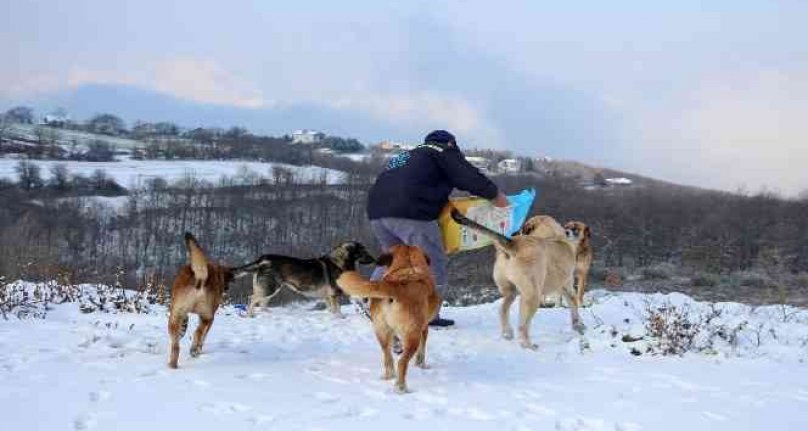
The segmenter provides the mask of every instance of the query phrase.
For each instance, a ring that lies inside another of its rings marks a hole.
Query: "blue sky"
[[[0,22],[0,106],[29,101],[42,109],[63,104],[79,112],[118,111],[132,121],[153,112],[186,123],[214,118],[268,133],[319,127],[370,142],[387,139],[416,141],[432,128],[448,128],[458,135],[461,145],[509,149],[524,155],[546,155],[617,168],[679,182],[729,190],[772,190],[794,195],[808,188],[808,52],[808,2],[734,0],[657,2],[639,1],[469,1],[345,2],[323,1],[142,1],[7,1]],[[106,97],[81,98],[92,89],[106,89]],[[120,96],[114,89],[147,95],[138,98]],[[92,106],[75,107],[76,101],[92,100]]]

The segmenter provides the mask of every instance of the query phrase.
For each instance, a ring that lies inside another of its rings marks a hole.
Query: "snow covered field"
[[[271,168],[280,167],[293,171],[297,182],[318,182],[324,177],[329,184],[343,183],[344,173],[340,171],[313,166],[296,166],[278,163],[269,163],[242,161],[156,160],[126,160],[111,162],[93,162],[30,160],[40,166],[43,178],[50,178],[50,166],[58,163],[65,164],[70,173],[88,176],[98,169],[102,169],[121,186],[126,187],[143,185],[147,179],[161,177],[170,182],[190,175],[216,184],[222,176],[234,177],[247,170],[264,177],[272,178]],[[0,178],[17,179],[15,168],[20,160],[5,158],[0,158]]]
[[[567,309],[542,309],[533,322],[534,339],[540,346],[538,351],[521,350],[516,342],[499,339],[495,316],[497,304],[445,309],[445,316],[457,319],[457,328],[431,332],[427,356],[431,370],[411,369],[408,381],[412,394],[396,395],[390,382],[380,380],[381,368],[379,349],[368,322],[345,306],[346,319],[334,319],[325,311],[308,311],[309,304],[276,308],[253,319],[240,317],[232,307],[219,311],[201,358],[188,358],[189,333],[184,339],[179,371],[166,368],[165,310],[150,315],[79,313],[75,304],[58,305],[45,320],[0,320],[0,410],[3,429],[12,430],[256,430],[517,430],[795,430],[808,428],[808,311],[781,307],[752,308],[736,304],[719,304],[722,322],[732,326],[742,321],[759,330],[742,332],[736,345],[718,344],[713,354],[687,354],[683,357],[633,356],[620,335],[642,332],[640,318],[647,305],[691,303],[692,310],[709,311],[709,304],[695,303],[683,295],[614,294],[596,290],[591,296],[595,303],[581,313],[588,327],[584,343],[569,329]]]

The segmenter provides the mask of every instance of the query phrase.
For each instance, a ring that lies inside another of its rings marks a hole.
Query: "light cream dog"
[[[575,269],[577,246],[580,239],[567,237],[563,228],[552,217],[546,216],[531,219],[532,228],[527,235],[514,236],[510,239],[467,218],[457,211],[453,211],[452,216],[455,221],[493,239],[497,252],[493,273],[494,280],[504,298],[499,313],[502,335],[506,339],[513,339],[513,330],[509,321],[509,311],[518,291],[520,296],[519,317],[519,339],[522,347],[533,349],[538,348],[530,339],[530,324],[544,295],[559,292],[570,302],[571,319],[572,327],[581,334],[584,329],[578,310],[578,303],[573,284],[573,274]]]

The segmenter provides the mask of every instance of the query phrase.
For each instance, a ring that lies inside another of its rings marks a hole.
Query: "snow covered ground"
[[[307,304],[275,308],[252,319],[240,317],[232,307],[219,311],[203,355],[195,360],[188,357],[189,335],[184,338],[179,371],[166,368],[165,311],[149,315],[79,313],[75,304],[57,306],[45,320],[0,320],[0,413],[4,430],[63,430],[257,430],[515,430],[792,430],[808,428],[808,311],[783,307],[752,308],[736,304],[719,304],[721,322],[731,325],[745,321],[758,331],[743,331],[736,345],[718,344],[713,354],[687,354],[683,357],[632,355],[620,335],[642,332],[640,318],[648,304],[688,304],[699,313],[711,309],[709,304],[695,303],[682,295],[615,294],[598,291],[591,294],[594,304],[581,313],[588,327],[584,342],[570,330],[568,312],[563,309],[541,309],[533,323],[534,339],[541,347],[531,352],[498,337],[495,304],[445,309],[445,316],[457,319],[457,328],[431,332],[427,356],[431,370],[411,369],[408,381],[412,394],[397,395],[389,381],[382,381],[379,349],[368,322],[345,306],[346,319],[334,319],[325,311],[310,311]]]
[[[9,132],[18,137],[33,141],[37,141],[36,128],[43,128],[51,131],[56,134],[58,141],[64,144],[68,144],[75,141],[81,145],[86,145],[90,142],[100,140],[111,144],[118,149],[132,149],[137,147],[141,147],[145,144],[141,141],[118,137],[91,133],[61,128],[54,128],[37,124],[27,124],[15,123]]]
[[[50,178],[50,166],[58,163],[65,164],[70,173],[88,176],[98,169],[102,169],[120,185],[126,187],[143,185],[147,179],[161,177],[170,182],[192,175],[215,184],[224,176],[232,177],[248,172],[272,179],[272,167],[280,167],[291,170],[299,182],[318,182],[324,177],[329,184],[337,184],[344,181],[344,172],[313,166],[296,166],[278,163],[268,163],[244,161],[216,161],[182,160],[171,161],[159,160],[126,160],[111,162],[89,162],[67,161],[30,160],[40,166],[43,178]],[[15,168],[20,160],[5,158],[0,158],[0,178],[17,179]]]

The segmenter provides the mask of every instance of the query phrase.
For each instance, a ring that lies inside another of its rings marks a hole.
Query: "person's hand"
[[[496,207],[502,208],[511,206],[506,196],[502,192],[498,192],[498,194],[494,200],[492,200],[492,204]]]

